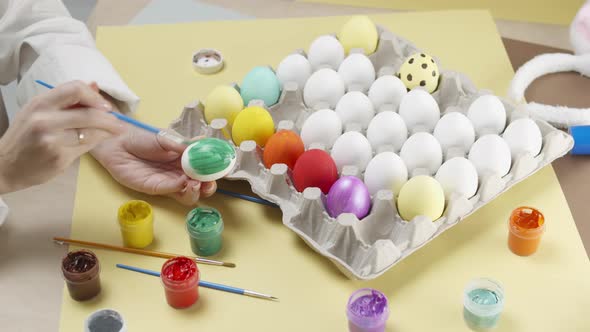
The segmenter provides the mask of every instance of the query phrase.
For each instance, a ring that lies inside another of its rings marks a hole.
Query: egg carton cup
[[[543,137],[543,147],[539,155],[523,154],[513,159],[510,173],[502,177],[492,174],[480,175],[479,187],[475,196],[468,198],[453,193],[447,202],[443,216],[434,221],[426,216],[418,216],[410,221],[403,220],[398,214],[393,191],[382,190],[373,195],[371,213],[361,220],[352,214],[342,214],[336,218],[329,217],[324,202],[325,197],[319,188],[308,188],[299,193],[293,185],[289,168],[283,164],[275,164],[269,170],[262,164],[262,151],[254,141],[244,141],[237,148],[237,164],[227,179],[248,181],[253,192],[265,199],[277,204],[283,212],[282,223],[297,234],[313,249],[330,260],[348,277],[363,280],[374,279],[492,200],[556,159],[566,154],[573,147],[573,139],[567,134],[553,127],[544,121],[535,119]],[[478,89],[467,77],[457,72],[442,70],[438,89],[433,95],[443,113],[455,111],[466,114],[468,107],[475,98],[490,92]],[[284,85],[278,104],[267,107],[274,120],[277,130],[286,129],[299,133],[304,121],[314,110],[307,108],[302,99],[302,88],[292,81]],[[180,117],[171,124],[171,128],[186,137],[204,136],[221,138],[230,141],[231,131],[225,119],[216,119],[207,125],[204,116],[204,105],[198,100],[184,107]],[[396,73],[405,59],[419,50],[410,42],[379,27],[380,36],[377,51],[369,56],[379,76]],[[509,122],[529,116],[503,98]],[[466,156],[468,151],[458,148],[450,148],[443,152],[445,160],[458,156]],[[363,174],[354,166],[345,166],[340,175],[353,175],[362,178]],[[344,131],[362,131],[360,125],[350,123]],[[395,151],[392,146],[386,145],[375,149],[374,154],[384,151]],[[421,174],[433,175],[424,169],[416,169],[410,176]],[[260,101],[252,101],[250,105],[265,105]],[[327,149],[319,144],[309,148]]]

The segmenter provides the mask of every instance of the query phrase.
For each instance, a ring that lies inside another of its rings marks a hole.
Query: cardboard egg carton
[[[523,154],[512,160],[511,172],[505,176],[488,175],[481,178],[476,196],[468,199],[455,194],[447,201],[445,211],[442,217],[434,221],[425,216],[418,216],[410,221],[403,221],[397,211],[394,194],[388,190],[379,191],[372,199],[372,207],[369,215],[359,221],[353,214],[343,214],[336,218],[330,217],[324,207],[324,196],[319,188],[307,188],[301,193],[294,188],[288,167],[283,164],[276,164],[267,170],[262,163],[262,151],[254,141],[244,141],[237,149],[237,161],[235,169],[228,175],[228,179],[247,180],[255,194],[278,205],[283,213],[282,223],[296,233],[317,252],[327,257],[348,277],[359,279],[372,279],[377,277],[514,185],[568,152],[573,147],[573,139],[567,134],[554,128],[544,121],[535,120],[543,135],[543,148],[539,155]],[[488,92],[478,90],[468,78],[453,71],[441,70],[441,78],[438,89],[433,95],[441,110],[441,116],[448,112],[456,111],[466,114],[469,104],[479,96]],[[278,129],[287,129],[299,132],[307,116],[313,112],[304,105],[301,88],[295,83],[288,83],[284,86],[278,103],[268,108]],[[375,67],[378,76],[396,73],[405,59],[419,50],[409,42],[379,27],[380,36],[377,51],[369,56]],[[209,124],[205,123],[202,103],[196,101],[186,106],[179,118],[171,124],[171,128],[187,138],[202,135],[227,139],[232,135],[226,119],[215,119]],[[509,122],[528,115],[515,109],[513,105],[503,99]],[[451,148],[443,152],[445,160],[458,156],[466,156],[467,152],[457,148]],[[355,175],[362,179],[363,175],[355,166],[345,166],[340,175]],[[382,146],[375,149],[374,154],[384,151],[396,151],[390,146]],[[349,124],[345,131],[355,130],[362,132],[359,125]],[[417,169],[410,176],[429,173],[425,170]],[[254,101],[250,104],[264,105],[259,101]],[[325,148],[317,145],[311,148]]]

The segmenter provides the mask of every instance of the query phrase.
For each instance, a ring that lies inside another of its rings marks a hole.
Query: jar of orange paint
[[[508,246],[513,253],[520,256],[529,256],[536,252],[545,229],[545,222],[543,214],[535,208],[529,207],[519,207],[512,212],[509,221],[509,229]]]

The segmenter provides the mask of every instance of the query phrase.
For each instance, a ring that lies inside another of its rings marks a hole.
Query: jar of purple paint
[[[347,313],[349,329],[350,332],[381,332],[385,331],[386,324],[389,314],[388,300],[384,294],[377,290],[368,288],[364,288],[354,292],[349,299],[347,306]]]

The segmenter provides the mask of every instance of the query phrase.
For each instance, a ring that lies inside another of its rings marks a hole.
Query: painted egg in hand
[[[329,215],[335,218],[336,217],[343,213],[352,213],[359,219],[363,218],[369,213],[371,205],[371,200],[369,192],[365,184],[359,178],[352,176],[344,176],[337,180],[332,186],[326,198],[326,208]]]
[[[193,179],[205,182],[219,179],[231,172],[236,162],[236,152],[233,146],[225,140],[214,138],[205,138],[199,140],[187,147],[182,156],[181,160],[182,168],[186,175]]]

